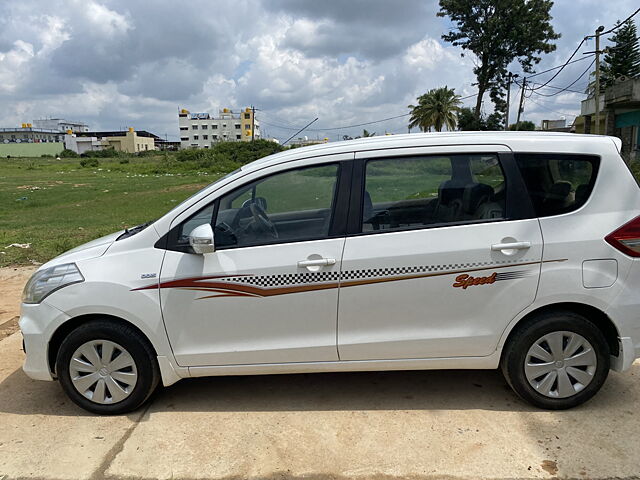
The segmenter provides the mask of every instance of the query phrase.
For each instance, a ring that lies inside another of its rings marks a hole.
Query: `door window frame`
[[[388,155],[374,155],[368,156],[363,151],[361,157],[354,160],[352,178],[349,214],[347,222],[347,236],[377,235],[381,234],[457,226],[500,222],[536,218],[534,209],[512,152],[491,151],[480,148],[476,151],[465,149],[457,150],[453,146],[451,150],[425,153],[405,152],[400,149],[388,152]],[[434,157],[453,156],[456,155],[496,155],[504,174],[506,193],[505,217],[500,219],[479,219],[397,228],[385,230],[362,231],[362,220],[366,182],[366,165],[368,161],[423,157]]]
[[[276,239],[268,242],[238,246],[226,246],[216,247],[216,251],[240,249],[271,245],[286,244],[345,237],[349,211],[350,190],[352,183],[353,159],[348,159],[314,163],[307,165],[291,167],[271,172],[259,177],[244,182],[221,194],[175,225],[156,243],[155,247],[178,252],[195,254],[191,247],[178,242],[182,225],[191,218],[214,205],[210,223],[214,226],[216,221],[221,198],[231,194],[253,183],[258,183],[271,177],[293,171],[333,165],[337,165],[336,182],[331,207],[331,217],[328,235],[320,237],[280,240]]]

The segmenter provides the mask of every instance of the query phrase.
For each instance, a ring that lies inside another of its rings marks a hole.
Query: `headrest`
[[[556,200],[564,200],[568,197],[571,192],[572,186],[570,182],[566,181],[558,181],[553,184],[548,194],[548,198]]]
[[[464,189],[464,185],[457,181],[453,180],[448,180],[441,183],[439,187],[438,194],[439,202],[443,205],[447,205],[454,200],[461,199]]]
[[[365,190],[364,194],[363,211],[363,222],[366,223],[372,219],[373,215],[373,206],[371,197],[368,191]]]
[[[467,214],[474,214],[482,203],[488,203],[494,195],[494,189],[490,186],[486,184],[476,183],[470,183],[465,189],[463,195],[463,211]]]

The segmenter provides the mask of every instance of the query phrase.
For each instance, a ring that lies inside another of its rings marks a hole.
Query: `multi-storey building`
[[[46,118],[44,119],[39,119],[32,121],[36,128],[42,129],[55,130],[61,132],[66,132],[70,130],[74,133],[88,132],[90,127],[86,124],[80,122],[76,122],[68,121],[64,119],[56,118],[52,118],[48,119]]]
[[[254,113],[251,108],[247,108],[243,111],[235,112],[224,107],[216,118],[208,113],[192,113],[184,109],[180,110],[178,116],[181,148],[207,148],[219,142],[228,141],[250,141],[261,137],[259,122],[254,117]]]
[[[0,142],[5,143],[40,143],[61,142],[63,138],[63,134],[60,131],[51,129],[35,128],[29,123],[23,123],[21,127],[11,128],[0,128]]]

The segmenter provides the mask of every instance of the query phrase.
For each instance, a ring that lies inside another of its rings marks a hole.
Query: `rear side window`
[[[362,210],[362,232],[424,228],[453,224],[504,220],[506,193],[504,176],[496,154],[465,155],[402,157],[368,160],[365,169],[365,186]]]
[[[526,185],[537,216],[542,217],[556,215],[573,211],[581,207],[587,201],[593,189],[599,165],[599,157],[586,155],[545,154],[529,153],[517,153],[515,156],[516,162]]]

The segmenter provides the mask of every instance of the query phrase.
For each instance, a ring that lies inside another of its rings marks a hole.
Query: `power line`
[[[530,94],[525,98],[530,98],[533,93],[540,96],[549,97],[555,96],[565,91],[570,91],[570,88],[578,82],[586,73],[590,71],[591,67],[595,64],[595,58],[591,63],[575,80],[565,87],[558,87],[546,85],[545,84],[544,88],[554,88],[558,90],[558,91],[551,94],[546,94],[535,91],[543,87],[534,88],[530,89]],[[515,83],[522,87],[522,84],[516,81]],[[579,93],[583,94],[583,92],[572,91],[573,93]]]
[[[317,128],[309,128],[306,130],[317,132],[334,131],[343,130],[370,125],[405,117],[410,116],[411,112],[407,113],[385,118],[362,123],[357,124],[347,125],[337,127]],[[263,124],[268,125],[273,127],[291,130],[295,130],[299,129],[299,127],[278,125],[270,122],[261,121]],[[473,94],[463,97],[459,100],[463,100],[477,96]]]
[[[625,23],[636,15],[640,12],[640,8],[638,8],[630,15],[623,21],[619,23],[610,29],[606,31],[601,33],[600,35],[606,35],[613,32],[619,28]],[[586,37],[584,38],[593,38],[596,36],[594,35],[590,35]]]
[[[560,115],[576,117],[578,116],[576,115],[563,112],[556,111],[549,108],[544,105],[539,103],[532,99],[530,99],[533,103],[546,110],[550,112],[555,113]]]
[[[553,89],[567,91],[574,93],[584,94],[586,92],[575,90],[571,90],[565,87],[559,87],[551,85],[550,85],[545,86],[540,88]],[[541,85],[543,84],[538,84],[534,82],[529,82],[535,85]]]
[[[586,37],[581,40],[581,41],[571,55],[563,65],[559,67],[559,70],[549,79],[542,85],[536,88],[533,88],[532,91],[539,89],[547,85],[557,77],[566,67],[577,53],[584,43],[586,39]]]
[[[569,62],[564,65],[555,66],[541,72],[535,73],[530,75],[529,74],[527,78],[531,78],[552,71],[563,67],[566,66],[589,59],[591,57],[595,54],[591,54],[586,56]]]
[[[532,92],[540,96],[549,97],[551,97],[559,94],[565,91],[567,91],[575,84],[586,74],[590,71],[592,67],[595,63],[595,59],[594,59],[587,69],[585,69],[582,73],[582,74],[571,83],[565,87],[560,89],[560,90],[551,94],[546,94],[537,92],[533,89]]]

